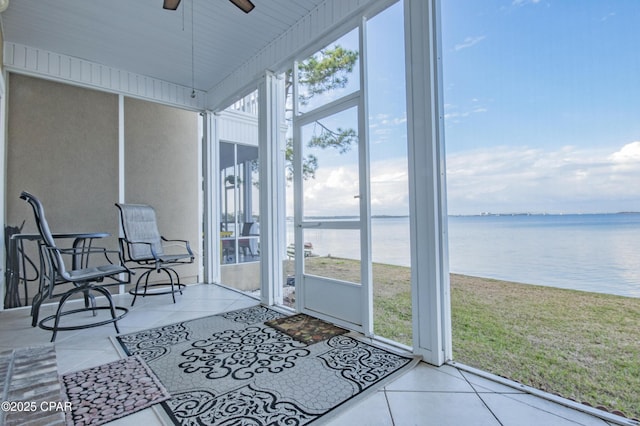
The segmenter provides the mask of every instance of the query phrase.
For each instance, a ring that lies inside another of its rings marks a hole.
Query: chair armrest
[[[64,248],[56,247],[62,254],[75,255],[89,254],[96,253],[102,253],[110,251],[103,247],[80,248]]]
[[[122,243],[124,243],[128,246],[136,244],[148,245],[151,252],[152,257],[157,260],[159,257],[153,247],[152,243],[144,241],[134,241],[121,237],[119,240],[121,244],[121,248],[120,255],[123,265],[126,261],[123,256],[124,256],[124,247],[122,247]],[[129,260],[134,261],[131,256],[129,252]]]
[[[94,255],[100,254],[104,256],[108,263],[113,264],[114,263],[109,256],[109,254],[114,254],[119,255],[120,251],[118,250],[109,250],[104,247],[94,247],[86,248],[75,247],[73,248],[56,248],[61,254],[65,255],[76,256],[76,259],[79,258],[81,263],[80,267],[87,266],[89,260],[89,256]]]
[[[161,236],[162,241],[165,242],[176,242],[183,243],[185,246],[185,248],[189,254],[190,255],[193,257],[194,255],[191,249],[189,241],[180,239],[168,239],[163,236]]]

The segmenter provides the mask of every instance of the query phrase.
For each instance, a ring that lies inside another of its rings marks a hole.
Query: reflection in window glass
[[[222,142],[220,146],[220,177],[221,187],[220,214],[221,222],[220,227],[221,249],[221,264],[259,261],[259,204],[258,147],[227,143]]]
[[[220,181],[222,186],[221,191],[221,228],[220,230],[224,237],[231,237],[235,236],[236,206],[236,188],[237,190],[236,180],[237,174],[235,160],[235,145],[227,143],[220,143]]]

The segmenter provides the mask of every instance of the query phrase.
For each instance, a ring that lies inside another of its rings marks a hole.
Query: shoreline
[[[598,291],[565,287],[561,287],[550,284],[544,284],[520,281],[509,279],[476,275],[467,273],[455,272],[450,271],[449,274],[451,284],[451,277],[466,277],[470,279],[482,280],[500,282],[516,285],[539,287],[554,290],[585,293],[633,299],[640,299],[640,291],[637,296],[633,295],[627,295],[610,293],[603,291]],[[354,260],[335,256],[324,256],[312,255],[305,260],[314,262],[314,259],[327,259],[348,262],[354,262]],[[372,265],[381,268],[400,268],[410,271],[410,266],[392,264],[380,262],[372,262]],[[293,272],[293,259],[288,259],[284,265],[290,265],[285,267],[285,273]],[[640,283],[637,285],[640,287]]]
[[[638,296],[609,293],[604,291],[599,291],[562,287],[551,285],[510,280],[501,278],[487,277],[454,272],[450,272],[450,277],[456,276],[459,277],[466,277],[470,279],[483,280],[499,282],[515,285],[530,286],[553,290],[584,293],[599,295],[633,299],[640,299],[640,293]],[[394,265],[386,265],[390,267]]]

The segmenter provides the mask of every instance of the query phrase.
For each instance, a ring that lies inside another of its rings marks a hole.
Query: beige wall
[[[18,226],[26,219],[25,232],[36,232],[33,214],[28,204],[19,198],[20,191],[27,190],[42,200],[53,232],[101,231],[112,234],[105,242],[109,248],[117,248],[119,214],[114,204],[119,199],[118,118],[118,95],[11,73],[8,79],[8,131],[6,161],[6,225]],[[169,238],[188,239],[196,253],[200,253],[198,202],[198,114],[147,102],[126,98],[125,103],[125,202],[148,203],[156,208],[162,234]],[[185,283],[197,282],[197,263],[178,269]]]
[[[116,95],[109,94],[14,74],[10,74],[8,84],[8,113],[7,168],[6,187],[7,225],[18,225],[26,218],[25,232],[36,232],[33,214],[27,203],[19,199],[20,192],[25,189],[38,197],[43,202],[52,231],[57,232],[102,231],[118,236],[118,218],[113,204],[118,198],[118,101]]]
[[[252,292],[260,291],[260,262],[250,262],[248,263],[243,263],[223,265],[221,267],[221,284],[241,291]]]
[[[198,233],[200,217],[198,211],[199,170],[198,165],[198,114],[141,100],[126,98],[124,103],[125,119],[125,200],[129,203],[151,204],[156,210],[161,234],[169,239],[186,239],[190,241],[192,248],[197,254],[201,253]],[[195,265],[181,266],[179,271],[186,283],[197,282],[197,261]]]
[[[112,235],[100,244],[112,249],[117,248],[118,218],[113,204],[118,198],[117,171],[118,151],[118,105],[117,96],[10,73],[8,80],[8,106],[6,168],[6,225],[19,226],[26,220],[23,232],[37,233],[32,209],[19,196],[22,190],[30,192],[43,202],[51,230],[56,233],[75,232],[106,232]],[[25,249],[30,257],[37,263],[35,244],[31,242]],[[35,296],[37,285],[34,281],[30,286],[29,296]],[[27,275],[33,277],[33,271]]]

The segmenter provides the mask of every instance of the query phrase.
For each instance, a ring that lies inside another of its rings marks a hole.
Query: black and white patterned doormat
[[[117,339],[127,355],[137,355],[143,358],[173,397],[162,404],[174,423],[185,425],[216,425],[249,424],[253,425],[286,424],[304,425],[330,417],[371,391],[379,390],[383,384],[408,370],[416,364],[416,359],[373,346],[348,335],[339,335],[317,343],[305,344],[263,323],[286,316],[262,305],[120,336]]]

